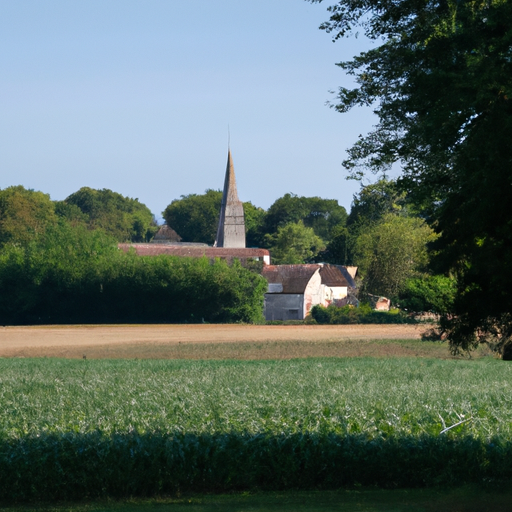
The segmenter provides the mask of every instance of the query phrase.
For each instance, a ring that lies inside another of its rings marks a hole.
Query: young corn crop
[[[75,499],[105,496],[142,496],[185,491],[226,491],[248,489],[331,488],[361,484],[387,487],[461,484],[475,482],[501,482],[512,478],[512,367],[496,360],[362,359],[318,359],[275,361],[71,360],[33,359],[0,359],[0,501]]]

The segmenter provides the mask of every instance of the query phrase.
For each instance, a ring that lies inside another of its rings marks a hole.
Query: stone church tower
[[[215,247],[236,248],[246,248],[245,233],[245,228],[243,204],[238,198],[233,164],[230,150],[228,150],[228,156],[224,187]]]

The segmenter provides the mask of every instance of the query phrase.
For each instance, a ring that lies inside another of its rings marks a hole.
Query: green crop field
[[[334,358],[272,361],[217,361],[0,359],[0,499],[17,501],[163,495],[183,492],[341,488],[356,485],[376,485],[387,488],[510,482],[512,472],[512,366],[494,359],[469,360]]]

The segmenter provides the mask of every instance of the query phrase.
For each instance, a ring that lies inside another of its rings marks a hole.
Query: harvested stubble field
[[[225,325],[202,325],[68,326],[8,327],[0,328],[0,357],[52,357],[100,359],[106,358],[141,359],[285,359],[309,357],[354,357],[369,356],[380,357],[393,356],[451,358],[446,344],[421,342],[420,338],[425,326],[417,325],[238,325]],[[479,351],[475,356],[488,355],[486,351]]]

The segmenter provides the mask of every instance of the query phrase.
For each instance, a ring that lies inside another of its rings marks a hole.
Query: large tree
[[[0,191],[0,247],[8,243],[24,245],[34,238],[39,234],[43,233],[48,225],[54,224],[57,220],[54,204],[48,195],[38,191],[28,190],[21,186],[12,186]]]
[[[330,20],[321,26],[337,39],[362,31],[376,45],[347,62],[339,63],[340,67],[355,77],[357,85],[354,89],[340,88],[335,109],[342,113],[357,105],[372,105],[379,121],[373,131],[359,140],[351,149],[345,165],[354,175],[360,175],[367,167],[375,171],[384,170],[397,161],[402,167],[401,185],[419,203],[428,204],[429,219],[440,235],[436,244],[438,269],[456,274],[458,285],[452,309],[443,319],[453,350],[470,349],[481,340],[493,336],[504,346],[512,340],[512,229],[512,143],[512,2],[505,0],[468,1],[424,0],[342,0],[329,8]]]
[[[272,234],[277,232],[278,228],[290,223],[295,223],[302,221],[305,226],[312,228],[317,236],[321,237],[324,241],[330,239],[332,230],[337,226],[346,224],[347,214],[345,208],[337,203],[339,202],[334,199],[325,199],[318,197],[303,197],[288,193],[276,200],[270,207],[265,216],[263,228],[265,233]]]
[[[404,192],[400,190],[395,180],[390,180],[384,177],[374,183],[362,186],[358,193],[354,194],[350,212],[345,226],[341,224],[332,230],[331,237],[323,258],[331,263],[347,265],[359,265],[355,252],[355,245],[359,236],[369,231],[387,215],[390,214],[403,217],[408,216],[414,216],[415,213]]]
[[[73,224],[84,221],[90,229],[101,228],[107,233],[113,236],[120,242],[142,242],[149,241],[154,235],[158,229],[150,209],[136,199],[125,197],[120,194],[107,189],[98,190],[83,186],[81,189],[67,197],[63,202],[57,204],[57,212]]]
[[[266,242],[269,248],[274,264],[303,264],[310,261],[321,251],[325,248],[323,240],[315,234],[313,228],[305,226],[301,219],[295,223],[289,223],[283,226],[279,226],[276,233],[266,235]]]
[[[182,195],[180,199],[173,200],[166,208],[163,215],[168,225],[178,232],[184,242],[206,243],[211,245],[215,242],[222,200],[222,190],[207,189],[204,194],[196,194]],[[246,246],[258,246],[261,237],[260,228],[263,218],[264,210],[255,206],[249,202],[243,202],[246,232]]]
[[[404,288],[408,279],[418,275],[419,271],[425,271],[428,263],[427,243],[436,237],[431,229],[421,218],[400,216],[388,213],[378,222],[359,234],[354,244],[354,258],[358,263],[360,273],[363,277],[362,291],[370,294],[381,295],[395,299]]]

